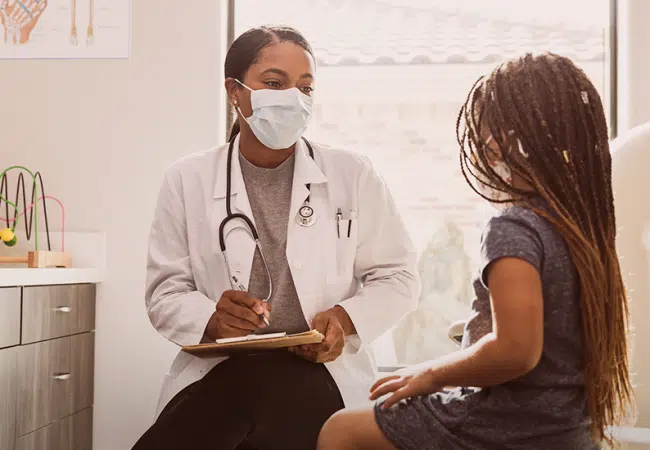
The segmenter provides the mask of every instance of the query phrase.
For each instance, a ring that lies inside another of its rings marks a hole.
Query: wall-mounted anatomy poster
[[[128,58],[130,51],[131,0],[0,0],[0,58],[5,59],[99,58]]]

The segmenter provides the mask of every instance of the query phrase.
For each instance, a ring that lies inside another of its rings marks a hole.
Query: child
[[[475,297],[460,351],[379,380],[371,389],[371,400],[390,394],[385,402],[370,410],[344,411],[333,416],[320,432],[319,449],[472,449],[596,449],[601,441],[612,442],[606,428],[617,423],[633,399],[627,356],[627,302],[615,246],[616,228],[611,181],[611,162],[606,121],[599,95],[587,76],[568,59],[554,54],[530,55],[504,64],[474,85],[460,113],[457,128],[464,176],[477,193],[503,210],[488,223],[482,239],[483,262],[479,278],[474,283]]]

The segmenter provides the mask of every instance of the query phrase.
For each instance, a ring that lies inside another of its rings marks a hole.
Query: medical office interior
[[[448,337],[449,326],[467,315],[482,226],[495,211],[466,186],[460,174],[455,129],[457,113],[473,81],[501,61],[530,52],[552,51],[569,57],[587,73],[604,99],[611,134],[621,261],[631,301],[632,366],[639,416],[619,433],[623,448],[650,449],[650,358],[644,348],[650,340],[650,213],[648,168],[650,164],[650,0],[308,0],[132,0],[130,7],[130,55],[122,58],[6,58],[0,61],[0,170],[20,165],[42,175],[42,195],[55,197],[65,205],[65,215],[55,201],[47,203],[49,234],[46,238],[42,207],[36,216],[40,248],[65,249],[72,255],[72,268],[25,268],[20,259],[34,242],[17,226],[18,246],[0,249],[0,257],[18,258],[0,267],[0,381],[21,359],[21,352],[41,352],[20,378],[38,377],[39,370],[48,370],[63,381],[72,369],[77,389],[67,397],[29,392],[14,384],[0,384],[0,448],[8,434],[23,436],[67,420],[78,435],[79,447],[46,447],[104,450],[128,450],[152,422],[163,378],[178,348],[157,334],[146,315],[143,298],[148,233],[162,177],[168,165],[183,156],[224,143],[231,121],[223,87],[223,61],[229,42],[248,28],[265,24],[287,24],[300,30],[315,48],[318,76],[317,102],[306,137],[367,155],[389,185],[418,251],[422,290],[417,309],[373,345],[378,365],[385,370],[434,358],[458,348]],[[62,295],[74,299],[70,319],[63,329],[50,326],[44,308],[56,308]],[[28,415],[8,420],[21,400],[30,404]],[[18,176],[7,172],[9,200],[14,198]],[[95,40],[101,36],[102,27],[94,27]],[[31,178],[25,179],[28,195],[32,186]]]

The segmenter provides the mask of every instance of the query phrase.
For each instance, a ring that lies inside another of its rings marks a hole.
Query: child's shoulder
[[[499,219],[512,220],[524,222],[533,225],[542,220],[542,217],[528,206],[513,205],[503,210],[499,214],[494,217],[494,219]]]
[[[527,235],[534,238],[540,243],[552,241],[562,240],[554,225],[544,217],[527,205],[525,206],[515,205],[507,208],[491,219],[487,227],[489,231],[512,238],[522,235]],[[538,208],[544,210],[542,205]]]

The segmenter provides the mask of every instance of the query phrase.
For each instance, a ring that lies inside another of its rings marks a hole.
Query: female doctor
[[[329,416],[343,407],[362,404],[375,373],[369,345],[414,307],[420,289],[415,266],[416,256],[388,189],[366,158],[344,151],[325,147],[301,138],[311,117],[316,67],[311,47],[301,34],[290,28],[263,27],[249,30],[232,43],[225,60],[225,84],[229,101],[239,115],[227,145],[183,158],[167,169],[150,233],[145,304],[152,324],[165,337],[180,346],[255,333],[319,331],[325,336],[323,343],[282,351],[225,358],[199,358],[180,351],[166,376],[159,403],[157,420],[133,449],[315,449],[319,429]]]

